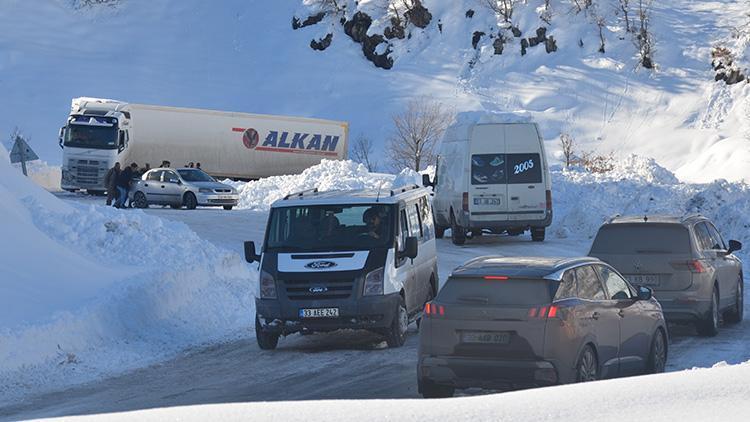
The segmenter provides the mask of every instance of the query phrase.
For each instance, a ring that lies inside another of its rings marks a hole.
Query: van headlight
[[[260,299],[276,299],[277,295],[275,281],[272,275],[265,271],[261,271],[259,284],[260,286]]]
[[[363,289],[363,296],[384,295],[384,267],[382,267],[368,273],[365,277]]]
[[[213,192],[212,189],[206,188],[199,188],[199,193],[211,193]]]

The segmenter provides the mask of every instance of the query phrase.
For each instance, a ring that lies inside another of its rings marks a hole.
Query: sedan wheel
[[[183,202],[186,208],[190,210],[195,209],[197,206],[197,200],[195,196],[192,192],[187,192],[184,197],[184,198]]]
[[[591,346],[586,346],[582,353],[577,366],[577,382],[586,382],[598,380],[597,369],[598,365],[596,356]]]
[[[138,191],[134,193],[133,203],[136,208],[148,208],[148,203],[145,194],[142,192]]]

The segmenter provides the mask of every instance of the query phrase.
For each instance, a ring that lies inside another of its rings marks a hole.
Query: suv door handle
[[[618,315],[622,318],[624,318],[625,314],[624,310],[622,309],[621,308],[618,312]]]
[[[512,200],[519,200],[519,197],[517,196],[509,198]]]
[[[599,319],[600,315],[598,312],[594,312],[591,316],[592,319],[597,320]]]

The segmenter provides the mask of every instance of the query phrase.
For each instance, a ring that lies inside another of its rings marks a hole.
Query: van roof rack
[[[420,186],[413,184],[414,185],[404,186],[404,187],[393,190],[390,191],[390,196],[394,196],[402,193],[420,188]]]
[[[292,198],[302,198],[306,195],[319,193],[318,192],[318,188],[317,187],[315,188],[301,191],[289,194],[283,197],[283,200],[288,200]]]

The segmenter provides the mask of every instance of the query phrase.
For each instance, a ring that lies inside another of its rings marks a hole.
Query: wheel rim
[[[406,310],[403,306],[399,306],[399,317],[398,315],[399,320],[398,322],[399,333],[402,337],[405,334],[408,328],[408,318]]]
[[[593,354],[589,348],[584,353],[581,359],[581,363],[579,369],[579,382],[585,382],[592,381],[596,379],[596,362]]]
[[[144,208],[146,203],[144,194],[140,192],[137,192],[135,196],[136,204],[137,207],[140,208]]]
[[[663,336],[659,330],[655,339],[654,348],[654,354],[653,358],[654,366],[654,372],[659,373],[663,372],[665,367],[666,357],[666,350]]]

